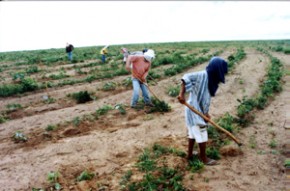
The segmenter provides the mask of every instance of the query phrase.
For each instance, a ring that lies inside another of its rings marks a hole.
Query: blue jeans
[[[102,62],[105,63],[106,59],[106,57],[103,53],[102,58]]]
[[[143,97],[144,99],[145,104],[150,104],[151,102],[149,93],[146,86],[137,79],[136,78],[132,78],[133,90],[133,95],[131,101],[131,106],[135,107],[138,102],[139,98],[139,93],[141,87]]]
[[[72,56],[73,58],[72,52],[68,52],[67,55],[68,53],[68,58],[71,62],[72,60]]]

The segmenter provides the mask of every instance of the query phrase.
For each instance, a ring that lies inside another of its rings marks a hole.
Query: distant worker
[[[129,55],[127,60],[126,63],[126,70],[132,73],[133,94],[131,101],[131,107],[136,109],[139,97],[139,93],[140,89],[141,89],[144,100],[146,106],[154,106],[152,102],[151,101],[149,93],[147,88],[145,84],[146,82],[146,78],[149,72],[150,67],[152,62],[155,57],[155,55],[154,50],[149,49],[144,55]]]
[[[110,46],[107,45],[103,48],[102,48],[100,52],[102,61],[104,64],[106,60],[106,55],[108,54],[108,50],[106,49]]]
[[[68,54],[68,58],[71,62],[73,58],[73,53],[72,52],[74,48],[74,46],[72,44],[66,43],[66,53]]]

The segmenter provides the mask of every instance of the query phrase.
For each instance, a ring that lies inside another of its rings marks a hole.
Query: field
[[[286,167],[290,166],[287,156],[287,117],[289,110],[290,40],[285,40],[268,41],[189,42],[152,44],[130,44],[124,46],[133,51],[151,48],[155,50],[156,56],[147,79],[150,88],[158,99],[151,95],[157,107],[152,108],[142,107],[142,95],[140,99],[140,109],[129,108],[132,91],[130,74],[125,70],[119,45],[110,46],[106,64],[101,63],[99,52],[101,47],[75,47],[73,62],[68,61],[64,49],[56,49],[0,53],[0,177],[0,187],[2,191],[15,190],[75,190],[79,191],[96,190],[105,191],[130,190],[223,191],[227,190],[240,191],[246,190],[257,191],[286,191]],[[216,96],[212,98],[210,113],[214,121],[237,137],[243,144],[240,148],[223,133],[210,126],[207,154],[220,162],[215,166],[206,166],[196,158],[190,162],[186,161],[187,137],[184,116],[184,106],[180,104],[176,98],[180,88],[180,80],[185,73],[204,70],[211,57],[217,55],[228,61],[229,71],[226,77],[226,83],[220,85]]]

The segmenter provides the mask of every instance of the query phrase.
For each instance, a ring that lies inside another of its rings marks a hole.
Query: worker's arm
[[[177,97],[180,103],[183,104],[185,103],[185,83],[183,79],[182,82],[180,90],[178,97]]]

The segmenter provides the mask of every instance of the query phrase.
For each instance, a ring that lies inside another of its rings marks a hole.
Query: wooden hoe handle
[[[231,138],[240,146],[243,144],[240,142],[229,132],[212,121],[210,119],[200,112],[186,102],[183,104],[186,106],[192,111],[200,116],[205,120],[209,122],[211,124],[216,128],[220,130],[225,133],[225,134]]]

